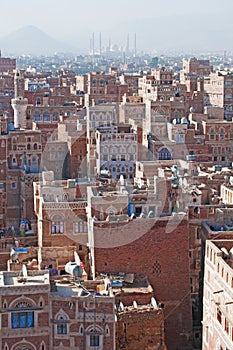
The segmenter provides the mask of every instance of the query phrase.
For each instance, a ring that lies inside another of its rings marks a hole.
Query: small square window
[[[16,182],[12,182],[11,184],[11,188],[14,189],[18,188],[17,187],[17,183]]]

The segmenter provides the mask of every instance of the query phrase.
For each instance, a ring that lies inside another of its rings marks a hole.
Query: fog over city
[[[100,31],[102,39],[103,48],[114,44],[123,50],[127,43],[128,36],[129,47],[133,47],[135,32],[137,36],[137,51],[160,52],[182,52],[221,51],[225,50],[232,51],[231,44],[233,37],[233,25],[230,17],[233,9],[233,3],[229,0],[220,1],[216,0],[196,1],[192,3],[182,0],[173,1],[149,0],[145,2],[120,0],[116,2],[111,2],[103,0],[97,2],[93,0],[85,2],[72,0],[65,2],[52,0],[48,1],[42,0],[38,3],[27,0],[22,0],[13,4],[5,1],[1,3],[0,44],[3,52],[15,53],[19,51],[11,37],[20,29],[29,26],[34,26],[62,44],[61,51],[71,51],[75,53],[84,53],[89,51],[91,38],[95,32],[97,46]],[[16,36],[18,40],[23,41],[23,36]]]

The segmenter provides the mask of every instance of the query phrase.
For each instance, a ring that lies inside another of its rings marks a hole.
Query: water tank
[[[9,123],[8,126],[8,131],[14,131],[14,124],[13,123]]]
[[[68,262],[65,266],[65,271],[69,274],[75,277],[77,277],[81,278],[83,273],[83,268],[81,266],[74,262]]]

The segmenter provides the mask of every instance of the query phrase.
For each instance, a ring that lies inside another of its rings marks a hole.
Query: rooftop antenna
[[[128,32],[127,38],[126,51],[127,52],[129,52],[129,34]]]
[[[89,52],[91,56],[92,53],[92,39],[90,37],[90,49]]]
[[[136,33],[135,31],[134,44],[134,54],[136,58],[137,52],[137,38]]]

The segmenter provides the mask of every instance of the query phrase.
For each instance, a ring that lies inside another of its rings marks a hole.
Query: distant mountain
[[[76,52],[79,50],[69,44],[64,43],[53,38],[38,28],[34,26],[27,26],[22,28],[21,28],[0,39],[0,46],[1,50],[9,54],[18,55],[24,54],[37,55],[48,55],[53,54],[56,52]]]

